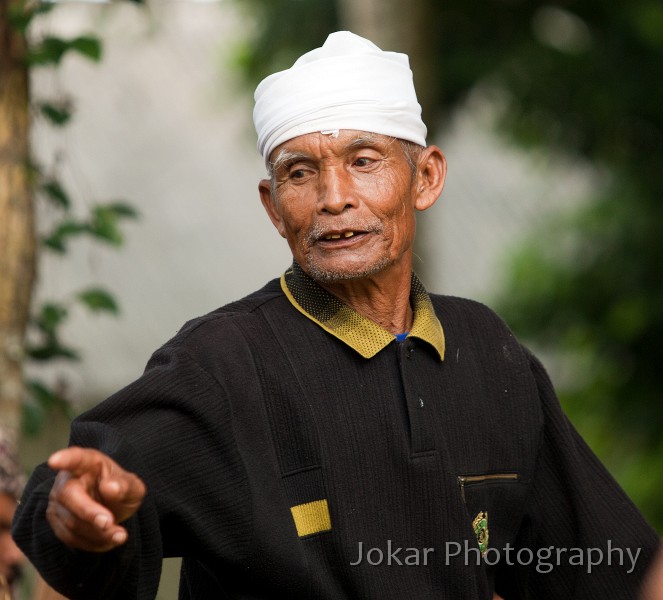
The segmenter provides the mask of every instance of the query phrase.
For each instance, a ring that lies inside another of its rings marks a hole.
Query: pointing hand
[[[71,447],[54,453],[48,460],[48,466],[58,471],[49,499],[46,516],[57,537],[71,547],[90,552],[106,552],[126,542],[128,533],[120,524],[138,511],[146,492],[145,484],[138,476],[121,468],[116,462],[101,452],[90,448]]]

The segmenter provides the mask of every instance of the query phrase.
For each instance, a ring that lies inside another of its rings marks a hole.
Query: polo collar
[[[304,272],[294,261],[292,267],[281,276],[281,288],[292,305],[304,315],[326,331],[345,343],[365,358],[371,358],[396,339],[395,336],[371,320],[361,315],[323,288]],[[444,360],[445,342],[443,329],[435,313],[430,297],[413,271],[411,278],[410,300],[414,314],[413,325],[407,337],[415,337],[428,343],[435,349],[441,360]]]

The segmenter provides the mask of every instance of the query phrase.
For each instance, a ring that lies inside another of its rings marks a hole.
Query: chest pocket
[[[466,507],[471,526],[476,537],[479,549],[483,555],[491,548],[497,549],[502,556],[506,544],[514,545],[514,541],[522,519],[525,500],[529,488],[522,480],[519,474],[514,472],[504,472],[467,475],[462,475],[457,477],[461,495]]]

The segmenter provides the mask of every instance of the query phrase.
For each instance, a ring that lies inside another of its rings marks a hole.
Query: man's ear
[[[440,149],[436,146],[428,146],[421,154],[419,158],[416,178],[415,203],[415,209],[422,211],[428,209],[434,204],[442,192],[446,176],[447,168],[446,158]]]
[[[283,221],[279,212],[276,201],[272,192],[272,181],[269,179],[264,179],[259,182],[259,193],[262,204],[266,211],[271,221],[281,236],[285,238],[285,229],[283,225]]]

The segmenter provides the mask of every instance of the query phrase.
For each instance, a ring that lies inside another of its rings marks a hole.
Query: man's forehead
[[[370,146],[387,147],[396,140],[392,137],[367,131],[342,129],[330,131],[307,133],[288,140],[280,145],[272,152],[271,159],[272,163],[276,162],[285,154],[300,154],[304,156],[314,154],[326,148],[332,148],[336,151]]]

